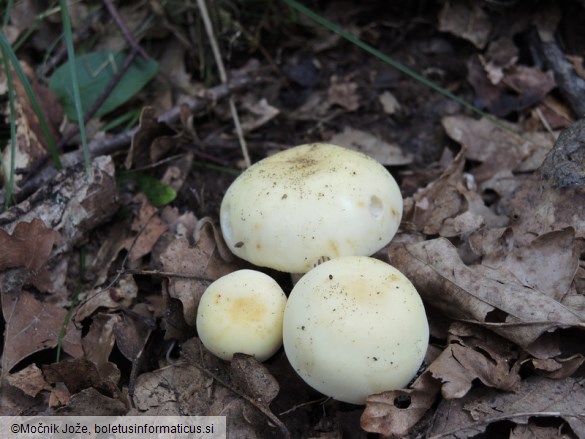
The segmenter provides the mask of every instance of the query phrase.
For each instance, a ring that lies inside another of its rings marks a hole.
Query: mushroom
[[[429,328],[422,301],[414,286],[403,274],[389,264],[373,258],[361,256],[348,256],[331,260],[320,265],[303,276],[291,291],[285,310],[283,328],[284,349],[290,363],[306,383],[322,393],[340,401],[356,404],[364,404],[368,395],[404,387],[416,374],[424,358],[428,346]]]
[[[255,356],[260,361],[264,361],[273,355],[282,345],[282,326],[284,309],[286,304],[286,296],[276,281],[269,276],[259,271],[246,269],[233,272],[218,279],[209,285],[202,296],[198,308],[196,324],[199,337],[204,346],[215,355],[225,360],[230,360],[236,352]]]
[[[395,234],[401,221],[403,204],[399,187],[393,177],[380,163],[361,153],[330,144],[314,143],[291,148],[271,156],[253,165],[238,177],[227,190],[221,205],[220,218],[221,228],[227,245],[234,254],[256,265],[293,273],[305,273],[320,262],[345,255],[371,255],[386,245]]]

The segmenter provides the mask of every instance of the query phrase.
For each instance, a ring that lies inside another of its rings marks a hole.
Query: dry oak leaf
[[[440,382],[432,376],[430,372],[424,372],[413,384],[411,389],[401,389],[368,396],[365,409],[360,420],[361,427],[366,431],[392,437],[404,437],[433,405],[439,393],[441,386]]]
[[[30,293],[24,291],[19,294],[5,294],[1,295],[3,316],[6,323],[6,327],[4,335],[4,348],[2,358],[2,374],[6,376],[16,364],[30,355],[44,349],[55,348],[57,344],[60,331],[67,314],[67,310],[38,300]],[[69,324],[62,342],[63,351],[75,358],[80,358],[83,354],[81,343],[81,331],[75,328],[74,324]]]
[[[26,271],[24,278],[24,283],[33,285],[41,291],[45,291],[50,288],[50,274],[43,268],[51,254],[54,244],[61,242],[61,237],[59,233],[45,226],[44,222],[36,218],[29,222],[19,222],[14,229],[11,236],[0,228],[0,232],[0,273],[7,268],[24,268]]]
[[[466,148],[465,157],[470,160],[477,161],[482,164],[473,170],[473,174],[478,181],[482,182],[492,178],[495,174],[504,170],[531,171],[539,167],[552,146],[548,133],[537,132],[533,133],[523,133],[523,137],[521,138],[497,126],[491,121],[485,118],[479,120],[466,116],[449,116],[443,118],[441,122],[448,136]],[[507,122],[505,123],[513,129],[519,128]]]
[[[445,399],[461,398],[471,389],[473,380],[478,379],[485,385],[506,391],[518,391],[520,384],[520,377],[518,373],[520,362],[511,367],[509,366],[517,357],[511,348],[510,343],[484,329],[461,323],[455,323],[451,326],[448,346],[413,384],[411,389],[403,389],[385,392],[368,397],[365,410],[362,416],[361,425],[364,430],[394,437],[401,437],[408,433],[433,405],[440,391]]]
[[[539,236],[552,231],[564,229],[570,227],[575,228],[575,237],[580,238],[585,238],[585,189],[581,187],[568,187],[560,189],[556,189],[540,179],[538,175],[531,175],[520,183],[512,195],[499,203],[498,210],[512,219],[511,226],[514,232],[514,241],[516,246],[521,246],[529,244],[533,241],[535,236]]]
[[[530,345],[545,333],[560,328],[574,327],[585,328],[585,316],[577,310],[571,309],[547,295],[535,289],[521,285],[511,273],[500,269],[493,269],[479,265],[467,267],[461,260],[456,247],[443,237],[414,244],[391,244],[389,248],[390,262],[410,279],[426,302],[444,311],[452,318],[472,321],[488,328],[507,339],[519,345],[530,352]]]
[[[458,215],[462,210],[464,206],[464,199],[459,188],[462,177],[463,167],[465,163],[465,149],[463,148],[457,155],[442,175],[424,188],[418,190],[413,196],[414,206],[410,212],[405,212],[404,220],[412,224],[415,230],[420,231],[427,235],[434,235],[438,234],[447,218],[452,218]]]
[[[482,259],[482,264],[491,268],[508,270],[515,276],[522,285],[536,289],[561,303],[568,293],[579,266],[580,255],[584,246],[583,240],[576,239],[574,230],[571,226],[561,230],[553,231],[540,235],[529,244],[521,247],[516,245],[506,254],[488,255]]]
[[[456,321],[449,330],[448,346],[428,368],[434,378],[439,379],[443,384],[441,390],[442,396],[447,399],[461,398],[472,388],[472,384],[475,379],[479,379],[484,385],[506,391],[517,391],[520,385],[520,377],[519,372],[520,364],[517,360],[517,355],[510,343],[485,329]]]
[[[160,253],[155,263],[166,273],[177,273],[176,277],[170,276],[168,283],[168,293],[172,298],[180,300],[183,306],[184,321],[194,327],[198,304],[201,296],[209,284],[220,277],[238,269],[238,264],[231,262],[227,262],[221,255],[222,251],[220,248],[221,244],[218,240],[219,236],[211,223],[207,218],[202,218],[198,223],[205,223],[204,227],[195,227],[198,231],[195,244],[191,246],[188,239],[184,237],[170,241]]]
[[[582,382],[572,378],[561,380],[552,380],[535,375],[523,380],[518,393],[501,393],[494,389],[476,388],[471,391],[463,398],[459,399],[443,400],[437,409],[432,428],[425,436],[433,439],[471,437],[484,431],[492,423],[504,421],[509,421],[519,424],[526,424],[532,419],[541,417],[546,418],[556,417],[561,419],[568,424],[578,438],[585,438],[585,389]]]

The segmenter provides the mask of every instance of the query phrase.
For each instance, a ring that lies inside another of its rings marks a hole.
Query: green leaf
[[[156,207],[159,208],[173,201],[176,197],[176,192],[173,188],[162,183],[157,179],[145,174],[134,172],[124,172],[117,176],[118,185],[122,185],[129,181],[134,181],[138,190],[139,191],[145,194],[151,204]]]
[[[75,58],[75,68],[78,80],[84,114],[89,110],[104,92],[120,67],[122,66],[127,55],[122,52],[99,51],[86,54]],[[159,65],[156,61],[144,59],[137,57],[121,80],[98,110],[95,116],[99,117],[115,109],[130,99],[139,91],[157,74]],[[49,81],[49,87],[56,92],[60,99],[65,113],[70,120],[77,121],[77,117],[75,109],[71,75],[68,61],[62,65],[54,72]]]

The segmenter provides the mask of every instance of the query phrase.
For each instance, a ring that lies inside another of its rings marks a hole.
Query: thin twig
[[[260,76],[244,74],[232,77],[228,84],[221,84],[206,91],[199,97],[188,97],[185,102],[192,114],[203,110],[216,101],[223,99],[231,93],[241,90],[250,86],[259,84],[264,79]],[[116,135],[97,138],[89,143],[89,149],[92,157],[111,154],[126,147],[139,128],[135,128]],[[22,185],[19,192],[14,195],[17,202],[22,201],[55,177],[58,172],[52,165],[48,165],[33,174],[27,182]],[[179,120],[181,106],[177,105],[159,116],[158,121],[173,125]],[[75,166],[84,159],[79,149],[65,154],[60,157],[64,167]],[[0,204],[4,202],[6,195],[6,189],[0,189]]]
[[[279,428],[285,439],[290,439],[290,433],[285,425],[269,408],[262,404],[260,404],[253,398],[226,382],[203,366],[196,363],[196,360],[188,363],[193,365],[202,372],[216,381],[251,404],[261,412],[273,423]]]
[[[119,14],[117,9],[111,0],[103,0],[104,5],[125,39],[130,46],[141,55],[142,58],[146,60],[151,60],[152,59],[136,40],[124,22]]]
[[[134,61],[137,55],[137,50],[134,48],[126,58],[123,65],[118,69],[106,88],[92,106],[89,111],[87,111],[84,117],[84,123],[88,123],[90,121],[110,95],[126,73]],[[76,125],[75,127],[62,137],[58,144],[58,148],[61,148],[79,132],[79,125]]]
[[[209,40],[214,56],[222,83],[227,83],[228,80],[225,68],[217,41],[209,15],[205,0],[197,0],[197,1]],[[235,128],[242,150],[245,163],[247,167],[252,166],[243,132],[234,100],[230,96],[229,100],[229,104]]]

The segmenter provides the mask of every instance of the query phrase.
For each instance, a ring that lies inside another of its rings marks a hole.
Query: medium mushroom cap
[[[294,273],[304,273],[322,261],[346,255],[371,255],[386,245],[396,233],[402,216],[403,202],[399,187],[389,172],[375,160],[361,153],[330,144],[315,143],[294,147],[271,156],[253,165],[236,179],[228,189],[222,201],[220,216],[221,229],[227,244],[234,254],[256,265]]]
[[[357,404],[364,404],[368,395],[404,387],[416,374],[424,358],[428,346],[429,328],[422,301],[415,288],[405,276],[392,266],[373,258],[358,256],[340,257],[323,263],[303,276],[292,290],[286,306],[283,327],[284,348],[290,363],[307,384],[324,394],[337,400]]]
[[[235,352],[243,353],[254,356],[260,361],[264,361],[273,355],[282,345],[282,326],[284,309],[286,304],[286,296],[276,281],[264,273],[253,270],[239,270],[224,276],[210,284],[202,296],[199,304],[196,324],[199,337],[204,346],[215,355],[225,360],[231,360]]]

